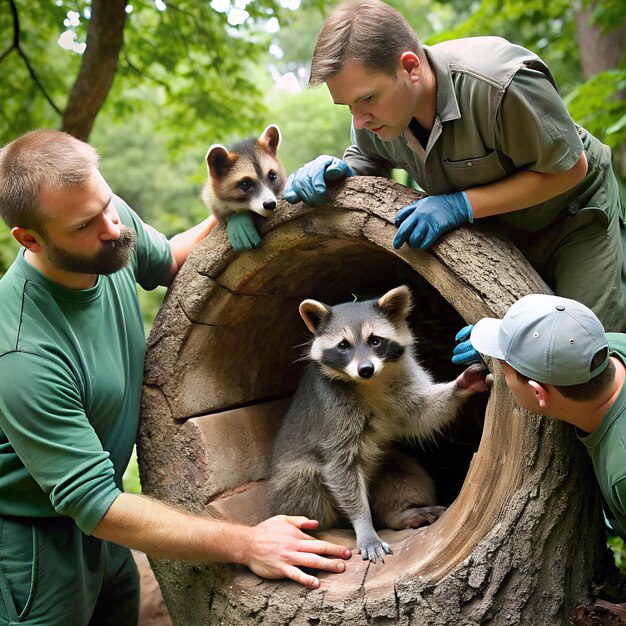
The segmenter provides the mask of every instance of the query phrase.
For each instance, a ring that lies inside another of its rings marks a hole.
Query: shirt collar
[[[431,67],[435,73],[437,84],[437,115],[442,123],[458,119],[462,116],[461,115],[457,99],[449,60],[446,54],[435,46],[432,47],[424,45],[423,48]]]

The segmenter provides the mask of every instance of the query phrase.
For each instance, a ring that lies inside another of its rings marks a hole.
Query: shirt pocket
[[[509,175],[500,160],[495,150],[486,155],[474,158],[465,159],[458,161],[454,161],[447,159],[443,159],[443,173],[450,185],[459,191],[469,188],[494,182]]]
[[[39,533],[35,527],[28,524],[24,524],[0,517],[0,603],[4,603],[4,610],[11,623],[19,623],[26,620],[34,602],[39,576],[40,546]]]

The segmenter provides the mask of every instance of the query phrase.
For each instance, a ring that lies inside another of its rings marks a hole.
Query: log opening
[[[439,381],[450,379],[460,371],[449,362],[455,331],[485,315],[501,316],[521,294],[548,290],[515,248],[479,229],[460,229],[442,238],[429,253],[392,248],[394,212],[414,199],[415,192],[385,180],[354,178],[330,195],[328,206],[315,209],[281,203],[276,217],[261,224],[262,248],[237,256],[230,248],[223,231],[215,232],[188,258],[158,314],[148,343],[139,454],[143,490],[191,511],[221,515],[251,524],[267,516],[263,485],[270,444],[302,368],[297,347],[310,338],[297,312],[299,301],[311,297],[332,304],[351,299],[353,293],[374,296],[402,283],[411,286],[415,303],[412,320],[423,362]],[[345,575],[322,575],[325,613],[318,623],[345,623],[350,613],[345,603],[359,596],[359,624],[389,614],[389,624],[418,607],[433,603],[419,590],[448,581],[460,598],[470,598],[488,585],[515,586],[516,576],[504,571],[497,577],[491,569],[499,567],[491,547],[519,541],[509,535],[540,500],[543,512],[561,509],[563,484],[577,484],[585,470],[560,475],[553,459],[563,459],[559,446],[570,437],[560,426],[530,418],[515,407],[497,367],[495,383],[485,413],[485,400],[474,399],[448,433],[438,438],[435,446],[419,453],[436,480],[441,503],[453,505],[436,524],[420,530],[380,533],[395,549],[384,565],[371,566],[354,556]],[[278,595],[294,609],[291,617],[264,618],[266,624],[306,623],[320,613],[312,594],[305,596],[291,583],[262,582],[250,573],[231,566],[203,566],[157,561],[153,563],[171,613],[185,624],[209,595],[213,606],[201,623],[247,623],[243,616],[256,603],[268,608]],[[569,578],[566,586],[586,589],[597,559],[590,557],[576,567],[588,574]],[[354,546],[353,532],[333,529],[322,536]],[[542,479],[556,472],[551,488],[538,495]],[[474,592],[461,589],[471,579]],[[589,507],[591,502],[583,497],[580,507]]]

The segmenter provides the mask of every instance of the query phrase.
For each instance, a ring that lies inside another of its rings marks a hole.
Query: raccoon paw
[[[384,554],[392,554],[392,548],[385,542],[384,542],[377,537],[376,538],[359,545],[360,552],[363,560],[368,560],[373,563],[376,563],[379,559],[384,563]]]
[[[471,394],[479,392],[484,392],[489,391],[494,378],[484,364],[479,364],[474,364],[470,366],[456,378],[456,385],[462,392]]]
[[[446,507],[434,505],[431,506],[415,507],[407,509],[397,514],[393,522],[389,527],[395,530],[414,528],[419,528],[434,523],[446,511]]]

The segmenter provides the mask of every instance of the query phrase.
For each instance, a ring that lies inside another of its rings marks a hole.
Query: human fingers
[[[350,559],[352,555],[351,550],[345,546],[317,539],[306,535],[302,542],[298,544],[298,550],[302,553],[331,556],[343,559]]]
[[[326,180],[331,180],[333,181],[348,177],[354,176],[355,174],[351,167],[344,161],[340,159],[333,159],[329,166],[326,169],[325,176]]]
[[[290,565],[284,567],[282,572],[285,577],[310,589],[316,589],[320,587],[320,582],[318,578],[304,572],[295,566]]]
[[[426,250],[435,242],[439,235],[436,230],[432,228],[431,224],[427,221],[420,221],[411,234],[408,241],[409,246],[422,250]]]
[[[459,330],[455,337],[455,342],[462,341],[468,339],[474,326],[475,325],[471,324],[465,326]]]
[[[293,182],[295,179],[296,173],[292,173],[288,178],[283,193],[283,198],[292,205],[300,201],[301,199],[297,193],[293,188]]]
[[[319,526],[319,521],[302,516],[282,516],[285,521],[302,530],[316,530]]]
[[[394,219],[394,225],[398,228],[403,221],[410,215],[412,214],[415,208],[415,204],[411,204],[399,210]]]
[[[395,236],[393,241],[393,245],[395,249],[399,249],[403,244],[407,242],[415,226],[416,222],[414,218],[414,214],[407,216],[401,224]]]
[[[463,364],[480,363],[481,359],[479,354],[468,339],[454,347],[452,361],[455,364]]]

